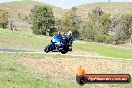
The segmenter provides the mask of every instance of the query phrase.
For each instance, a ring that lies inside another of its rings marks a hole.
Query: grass
[[[63,75],[61,72],[60,78],[60,79],[57,78],[53,79],[49,79],[51,78],[42,75],[47,73],[45,71],[43,74],[37,73],[29,68],[18,61],[21,58],[39,59],[46,59],[44,58],[49,56],[48,55],[38,54],[24,54],[20,53],[12,54],[4,53],[2,54],[1,52],[0,57],[0,88],[82,88],[82,87],[77,84],[75,78],[66,78],[68,79],[61,78],[62,74]],[[83,86],[83,88],[98,88],[102,88],[103,86],[109,88],[113,87],[113,86],[121,88],[130,88],[132,87],[132,83],[128,84],[87,84]],[[53,57],[55,61],[56,60],[59,59],[58,55],[54,55],[49,57]],[[66,58],[68,57],[63,57],[63,61]],[[55,75],[57,74],[55,73],[49,73]],[[44,67],[43,69],[45,69]],[[48,73],[48,70],[47,71]],[[59,78],[59,75],[58,76]]]
[[[54,87],[59,88],[70,88],[70,85],[62,84],[59,83],[53,80],[50,80],[45,78],[41,78],[41,76],[39,76],[36,74],[31,73],[27,68],[20,63],[16,61],[19,56],[19,58],[22,57],[21,54],[17,55],[18,54],[0,54],[0,88],[43,88],[41,87],[46,88],[50,88],[48,87],[53,88],[53,87],[56,88]]]
[[[18,32],[14,32],[7,29],[0,29],[0,49],[16,49],[21,50],[38,51],[43,51],[44,48],[50,41],[49,37],[44,36],[40,36],[32,34],[26,34]],[[77,50],[87,52],[91,52],[96,53],[102,56],[105,56],[117,58],[121,58],[132,59],[132,47],[130,45],[114,46],[116,45],[105,44],[92,42],[88,42],[78,41],[80,43],[75,43],[73,46],[73,50]]]
[[[46,77],[44,77],[40,74],[35,74],[35,72],[31,72],[27,67],[23,65],[19,62],[17,60],[18,58],[27,57],[34,58],[34,59],[38,57],[39,58],[40,56],[42,57],[46,57],[42,55],[38,56],[40,55],[36,54],[37,55],[31,54],[10,54],[4,53],[6,54],[0,54],[0,87],[3,88],[82,88],[77,84],[72,84],[70,80],[70,82],[66,81],[65,82],[61,82],[57,80],[52,80]]]
[[[31,76],[33,75],[31,74],[28,72],[27,72],[26,68],[19,63],[17,63],[14,55],[4,54],[0,54],[0,59],[1,57],[0,62],[0,79],[1,77],[0,82],[0,87],[3,88],[14,88],[12,87],[16,88],[20,87],[23,88],[33,85],[35,87],[37,84],[38,86],[39,79],[38,81],[34,78],[36,77]]]
[[[127,58],[132,59],[132,47],[121,46],[117,46],[108,44],[97,43],[93,42],[84,42],[86,43],[79,44],[75,44],[74,47],[78,50],[80,50],[90,52],[94,52],[102,56],[105,56],[119,58]]]
[[[6,49],[4,48],[9,49],[13,49],[26,50],[39,51],[43,51],[44,46],[46,46],[49,42],[49,40],[50,42],[49,37],[41,36],[37,36],[32,34],[28,35],[30,34],[26,34],[18,32],[14,32],[7,29],[0,29],[0,48],[2,49]]]

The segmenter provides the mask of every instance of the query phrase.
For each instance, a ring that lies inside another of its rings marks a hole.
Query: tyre
[[[67,53],[65,51],[61,51],[62,55],[63,54]]]
[[[50,48],[50,44],[49,44],[45,47],[44,51],[47,53],[51,50],[49,50]]]
[[[69,51],[62,50],[61,53],[64,54],[65,54]]]

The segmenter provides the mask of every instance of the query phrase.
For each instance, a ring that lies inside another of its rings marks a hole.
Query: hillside
[[[26,1],[17,1],[2,3],[0,3],[0,9],[4,9],[8,11],[9,13],[10,19],[9,17],[9,22],[12,21],[14,26],[16,26],[17,30],[20,31],[25,32],[25,31],[29,33],[31,33],[30,26],[31,28],[30,19],[28,18],[29,16],[29,14],[32,8],[36,5],[49,5],[41,2],[33,1],[28,1],[24,0]],[[53,11],[55,18],[60,18],[64,12],[65,11],[61,8],[53,6],[50,7],[53,7]],[[21,19],[19,16],[20,13]],[[25,20],[26,19],[28,20]]]
[[[83,18],[86,18],[88,13],[89,12],[95,8],[98,7],[100,7],[103,11],[108,12],[112,12],[116,10],[120,11],[122,14],[131,13],[132,13],[132,2],[110,2],[112,3],[106,2],[99,2],[95,3],[92,3],[81,5],[77,7],[78,11],[77,9],[77,14]]]
[[[36,1],[28,1],[24,0],[26,1],[17,1],[2,3],[0,3],[0,8],[3,9],[7,10],[9,13],[10,18],[9,19],[9,24],[12,20],[13,25],[16,26],[17,30],[23,32],[32,33],[31,29],[30,26],[31,28],[31,23],[29,17],[30,10],[36,5],[48,5],[48,4]],[[103,2],[101,3],[90,3],[78,6],[77,7],[77,15],[81,17],[83,19],[87,18],[87,14],[92,10],[97,7],[102,7],[100,8],[104,10],[102,11],[111,12],[115,10],[118,10],[124,14],[129,13],[131,13],[132,11],[132,2],[121,2],[123,3],[116,2],[106,3],[108,2]],[[66,10],[67,9],[63,9],[59,7],[49,5],[52,7],[53,7],[53,11],[55,18],[61,18],[64,13]],[[19,16],[20,14],[21,18]],[[28,20],[25,20],[26,19]]]

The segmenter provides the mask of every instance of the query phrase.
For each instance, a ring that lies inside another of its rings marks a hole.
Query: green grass
[[[46,77],[44,77],[40,74],[33,72],[16,60],[20,59],[18,58],[28,57],[32,58],[36,59],[34,58],[38,58],[42,57],[41,58],[45,57],[45,56],[37,54],[11,54],[3,53],[5,54],[0,54],[0,88],[81,88],[81,86],[80,86],[76,83],[75,83],[75,79],[71,79],[74,80],[74,82],[70,80],[68,81],[59,81],[59,79],[54,80]],[[46,74],[45,72],[44,74]]]
[[[49,37],[44,36],[40,36],[32,34],[26,34],[18,32],[14,32],[7,29],[0,29],[0,49],[13,49],[24,50],[39,51],[43,51],[44,48],[50,41]],[[102,56],[105,56],[117,58],[124,58],[128,59],[126,58],[132,59],[132,47],[128,45],[124,45],[120,46],[116,45],[118,46],[107,44],[98,43],[92,42],[86,42],[78,41],[81,43],[77,43],[73,44],[73,50],[77,50],[87,52],[91,52],[96,53]]]
[[[41,51],[43,50],[44,46],[46,46],[49,42],[49,40],[50,42],[49,37],[41,36],[39,36],[31,34],[26,34],[18,32],[14,32],[7,29],[0,29],[0,48],[3,49],[13,49],[26,50]]]
[[[23,57],[20,55],[22,54],[0,54],[0,88],[54,88],[52,87],[57,88],[70,88],[70,85],[67,85],[63,83],[56,82],[56,81],[45,78],[41,78],[43,77],[37,74],[31,73],[26,67],[21,64],[22,63],[17,62],[17,58]]]
[[[128,58],[132,59],[132,47],[127,47],[127,49],[125,45],[125,47],[123,46],[118,46],[106,44],[99,43],[89,42],[84,42],[86,43],[76,44],[74,46],[75,49],[84,51],[89,52],[94,52],[102,56],[105,56],[119,58]]]

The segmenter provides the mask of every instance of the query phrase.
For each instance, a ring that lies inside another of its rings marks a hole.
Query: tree
[[[58,31],[62,31],[62,26],[63,28],[62,23],[62,19],[56,19],[55,22],[55,27],[57,30]]]
[[[110,13],[110,24],[111,30],[109,31],[115,32],[116,30],[116,28],[118,28],[120,20],[121,14],[119,10],[114,10],[114,11]]]
[[[73,32],[73,36],[78,38],[79,36],[79,30],[78,32],[79,28],[80,25],[79,24],[79,19],[76,14],[76,8],[72,8],[72,10],[68,11],[63,15],[62,20],[62,24],[61,22],[62,28],[63,33],[64,32],[71,31]]]
[[[5,29],[8,23],[8,12],[4,10],[0,10],[0,27],[4,29]]]
[[[92,13],[96,14],[98,16],[102,16],[103,14],[103,12],[101,8],[100,7],[96,7],[96,8],[92,10]]]
[[[87,20],[83,22],[84,24],[83,29],[81,33],[82,38],[86,40],[94,41],[95,39],[96,31],[97,31],[96,27],[97,29],[95,22],[96,24],[96,16],[94,14],[90,13],[89,12]]]
[[[108,43],[108,41],[112,41],[107,39],[110,39],[109,31],[110,27],[110,14],[104,13],[101,17],[100,15],[100,20],[99,27],[98,28],[96,37],[98,42],[104,42]]]
[[[87,38],[87,40],[90,40],[100,42],[108,42],[107,38],[108,39],[110,39],[109,31],[110,27],[110,14],[106,13],[105,13],[98,7],[96,8],[89,13],[88,16],[87,21],[86,19],[84,30],[83,29],[82,34],[83,38]]]
[[[50,6],[46,6],[39,5],[35,6],[31,11],[32,19],[33,26],[32,27],[34,35],[35,34],[48,35],[48,34],[51,35],[53,35],[51,34],[55,31],[54,26],[54,18],[53,14],[52,9]]]
[[[124,40],[128,39],[131,34],[132,36],[132,15],[122,15],[120,19],[120,23],[119,21],[120,26],[120,30],[116,33],[116,38],[117,36],[116,40]]]

